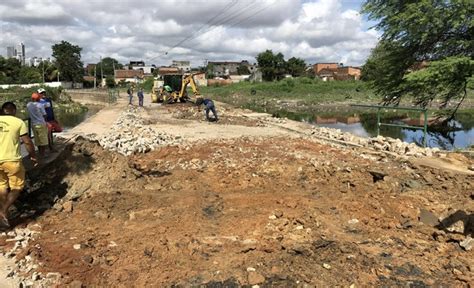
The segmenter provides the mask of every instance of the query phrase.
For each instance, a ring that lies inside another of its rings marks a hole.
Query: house
[[[190,61],[186,61],[172,60],[171,68],[172,67],[174,67],[179,69],[183,71],[184,72],[190,72],[191,70],[191,68]]]
[[[238,70],[239,66],[244,66],[248,68],[250,74],[254,72],[257,68],[255,64],[250,64],[248,61],[244,60],[240,62],[224,61],[209,61],[207,66],[208,74],[211,74],[218,77],[224,76],[235,75],[239,75]]]
[[[319,75],[319,72],[324,69],[330,69],[334,70],[343,65],[336,63],[317,63],[313,65],[313,70],[315,75]]]
[[[158,69],[158,75],[162,76],[164,75],[179,74],[183,72],[177,67],[168,67],[162,66],[156,69]]]
[[[135,70],[131,69],[133,70],[114,70],[114,72],[115,82],[118,83],[122,81],[136,83],[140,83],[142,82],[145,75],[143,70]]]
[[[324,81],[333,80],[360,80],[361,72],[361,68],[357,67],[349,66],[342,66],[342,64],[332,63],[318,63],[313,65],[313,70],[316,75]]]
[[[128,65],[130,69],[135,70],[142,70],[146,76],[151,76],[156,68],[156,66],[154,65],[146,65],[144,61],[130,61],[129,65]]]

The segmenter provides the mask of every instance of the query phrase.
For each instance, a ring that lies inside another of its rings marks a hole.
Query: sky
[[[6,47],[23,42],[26,48],[26,57],[50,57],[52,53],[51,46],[64,40],[81,47],[83,64],[99,62],[100,57],[112,57],[125,64],[131,61],[143,60],[147,64],[170,65],[172,60],[190,60],[193,67],[201,66],[207,61],[236,61],[247,60],[254,64],[257,54],[271,48],[274,53],[281,52],[286,58],[297,57],[304,59],[309,64],[320,62],[334,62],[355,66],[362,65],[378,41],[380,33],[371,28],[374,24],[367,21],[359,12],[363,0],[195,0],[111,0],[107,1],[93,0],[1,0],[0,5],[0,55],[6,56]]]

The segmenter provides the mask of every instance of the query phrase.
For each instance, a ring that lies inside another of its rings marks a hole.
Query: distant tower
[[[17,46],[16,53],[17,59],[20,61],[21,65],[25,65],[25,46],[21,41]]]
[[[7,51],[7,58],[12,58],[16,56],[16,52],[15,47],[11,46],[8,46],[6,47]]]

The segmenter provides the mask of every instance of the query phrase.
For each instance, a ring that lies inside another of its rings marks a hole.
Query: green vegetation
[[[123,69],[123,65],[119,63],[116,59],[110,57],[106,57],[96,64],[96,72],[95,70],[96,75],[101,75],[101,72],[104,77],[113,77],[114,75],[114,68],[117,69]],[[94,76],[94,71],[89,71],[89,76]]]
[[[59,71],[59,78],[66,81],[78,82],[82,82],[84,73],[83,67],[83,63],[81,61],[81,54],[82,48],[76,45],[74,45],[66,41],[61,41],[61,42],[52,46],[53,56],[56,60],[56,65]]]
[[[360,81],[336,81],[326,82],[316,79],[303,77],[301,78],[289,78],[276,82],[265,82],[259,83],[241,82],[227,86],[211,87],[200,87],[203,94],[217,100],[239,106],[248,108],[252,106],[262,107],[274,104],[278,101],[283,102],[292,102],[300,105],[313,105],[321,103],[348,102],[377,102],[378,99],[365,83]]]
[[[292,57],[286,62],[282,53],[274,54],[272,50],[265,50],[267,51],[258,54],[256,58],[259,68],[262,72],[263,80],[268,81],[279,80],[283,78],[285,74],[289,74],[295,77],[300,76],[305,72],[306,64],[303,59]]]
[[[368,0],[364,3],[362,12],[366,14],[370,20],[378,21],[376,28],[382,32],[381,40],[370,56],[363,68],[363,79],[368,80],[375,93],[384,97],[385,103],[398,105],[403,97],[414,96],[416,104],[425,107],[432,103],[434,99],[439,99],[439,109],[449,109],[448,102],[457,101],[450,113],[452,118],[461,103],[466,99],[468,83],[474,81],[472,74],[474,67],[474,43],[473,39],[474,23],[474,6],[471,1],[461,0],[440,1],[436,0],[402,1],[388,1]]]
[[[65,124],[69,123],[67,118],[73,118],[82,117],[87,110],[87,107],[72,101],[70,97],[63,91],[62,87],[54,88],[43,86],[47,94],[53,100],[54,104],[55,113]],[[21,118],[27,118],[26,105],[31,99],[31,96],[40,86],[28,88],[14,87],[7,89],[0,89],[0,103],[11,101],[15,103],[18,109],[17,116]]]

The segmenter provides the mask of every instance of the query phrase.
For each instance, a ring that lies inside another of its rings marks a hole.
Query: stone
[[[248,281],[249,285],[255,285],[260,284],[264,282],[265,282],[265,277],[262,275],[256,272],[249,272],[248,275]]]
[[[279,210],[275,210],[274,214],[277,218],[281,218],[283,216],[283,212]]]
[[[402,184],[404,185],[404,186],[411,189],[418,189],[422,187],[421,183],[419,181],[413,180],[408,180]]]
[[[327,264],[328,263],[324,263],[323,262],[322,267],[328,270],[330,270],[332,268],[331,265]]]
[[[433,227],[439,224],[439,220],[437,216],[431,212],[425,209],[420,209],[419,221],[425,224]]]
[[[354,218],[354,219],[349,220],[348,223],[350,225],[354,225],[360,222],[359,221],[359,220]]]
[[[472,249],[474,245],[474,238],[472,238],[469,236],[467,236],[466,239],[465,239],[459,243],[462,248],[467,251],[473,250]]]
[[[71,283],[69,283],[68,287],[71,288],[81,288],[85,287],[82,282],[78,280],[76,280],[72,281]]]
[[[74,212],[73,211],[73,205],[72,201],[68,201],[66,202],[62,205],[63,209],[63,211],[67,212],[68,213]]]
[[[81,244],[74,244],[73,247],[75,250],[80,250],[81,248]]]

